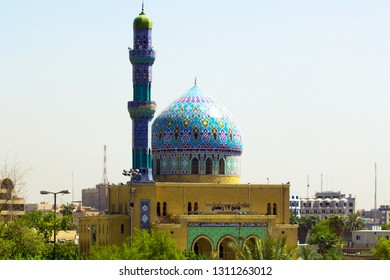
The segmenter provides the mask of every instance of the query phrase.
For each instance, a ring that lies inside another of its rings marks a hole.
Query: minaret
[[[149,123],[152,119],[156,110],[156,103],[151,99],[152,66],[155,59],[155,52],[152,47],[152,21],[145,14],[143,4],[142,10],[138,17],[135,18],[133,23],[134,35],[133,49],[129,48],[129,57],[133,67],[133,74],[132,78],[133,84],[133,101],[128,101],[128,109],[133,125],[132,136],[133,140],[132,145],[132,169],[139,169],[141,176],[133,179],[145,181],[153,181],[152,174],[152,158],[150,146],[150,138]]]

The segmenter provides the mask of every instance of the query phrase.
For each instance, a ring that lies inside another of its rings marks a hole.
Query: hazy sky
[[[320,190],[322,173],[322,190],[333,190],[357,196],[357,208],[374,208],[374,164],[377,163],[378,204],[389,204],[390,196],[390,1],[369,0],[280,1],[274,0],[218,1],[146,0],[145,11],[153,21],[153,45],[158,55],[153,68],[152,99],[157,102],[157,114],[193,86],[196,75],[199,87],[219,101],[235,116],[243,133],[242,183],[280,183],[291,182],[291,191],[306,196],[308,174],[310,183],[309,196]],[[93,187],[103,179],[103,146],[107,145],[107,169],[109,182],[126,182],[121,170],[131,168],[131,123],[126,104],[132,97],[131,65],[128,59],[128,47],[132,45],[132,22],[141,10],[141,0],[77,0],[60,1],[0,0],[0,157],[17,158],[25,168],[32,168],[25,190],[28,202],[48,201],[51,197],[41,197],[39,190],[75,189],[73,199],[81,200],[81,189]],[[59,200],[70,201],[72,196],[64,196]]]

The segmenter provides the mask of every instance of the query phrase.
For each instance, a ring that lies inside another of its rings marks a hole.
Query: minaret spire
[[[155,59],[155,52],[152,47],[152,20],[144,14],[144,1],[142,4],[142,12],[133,21],[134,37],[133,48],[129,50],[129,56],[133,71],[132,82],[133,80],[133,100],[128,102],[128,109],[132,122],[132,168],[140,170],[141,176],[132,178],[135,180],[153,181],[152,174],[152,158],[150,145],[151,139],[149,124],[153,117],[156,110],[156,103],[151,100],[152,66]]]
[[[140,12],[144,13],[144,0],[142,2],[142,11]]]

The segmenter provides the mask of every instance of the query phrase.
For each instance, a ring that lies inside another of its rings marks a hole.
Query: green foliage
[[[7,259],[11,260],[18,259],[40,259],[47,254],[48,250],[46,243],[43,237],[38,235],[35,230],[25,227],[21,221],[17,220],[12,222],[7,226],[3,228],[0,238],[0,259]]]
[[[294,213],[291,209],[290,212],[290,220],[289,218],[290,224],[299,224],[299,217],[295,214]]]
[[[359,214],[355,213],[350,213],[347,218],[346,225],[346,230],[349,232],[357,230],[361,230],[365,228],[365,223],[363,219]]]
[[[136,232],[133,241],[133,246],[131,247],[132,259],[141,260],[175,260],[184,259],[176,244],[170,236],[165,233],[154,230],[152,230],[149,232],[145,230],[141,230]]]
[[[317,216],[312,215],[310,216],[302,216],[299,220],[298,235],[299,243],[304,244],[302,243],[306,243],[307,237],[308,234],[312,227],[314,227],[319,221],[319,217]]]
[[[341,240],[332,230],[331,223],[332,221],[329,219],[325,220],[322,220],[313,227],[310,232],[310,244],[318,244],[321,254],[323,259],[339,259],[342,257],[342,252],[335,247],[339,244]],[[341,253],[341,257],[340,256]]]
[[[40,236],[41,235],[47,242],[51,239],[52,233],[54,229],[54,218],[53,213],[49,212],[32,211],[32,212],[27,213],[22,217],[20,219],[23,224],[27,227],[30,228],[34,228]]]
[[[378,239],[378,243],[374,246],[373,251],[374,256],[382,260],[390,260],[390,241],[382,237],[379,237]]]
[[[88,256],[86,257],[87,259],[96,260],[117,260],[126,259],[123,255],[122,246],[114,245],[106,245],[102,246],[93,246],[90,250]]]
[[[67,242],[69,243],[65,243],[47,244],[51,247],[48,254],[47,253],[46,259],[55,260],[76,260],[80,259],[79,256],[78,249],[78,245],[77,245],[73,242]]]
[[[278,239],[274,240],[270,234],[268,234],[264,240],[260,239],[254,239],[253,242],[245,242],[242,246],[238,243],[234,242],[229,243],[229,246],[233,251],[235,253],[236,259],[241,260],[288,260],[292,258],[292,251],[288,252],[286,248],[286,238],[280,236]]]
[[[71,260],[78,259],[78,251],[77,247],[74,243],[56,244],[55,249],[53,244],[49,243],[54,227],[54,218],[53,213],[46,213],[35,211],[33,211],[8,223],[0,228],[0,259],[14,260],[19,259],[23,259],[27,260],[32,259],[36,260],[53,259],[62,259]]]
[[[129,236],[122,245],[97,246],[92,248],[87,258],[89,259],[108,260],[127,260],[176,260],[185,259],[183,255],[178,248],[176,244],[170,236],[165,233],[154,230],[149,231],[145,230],[137,230],[133,237],[133,242],[132,246],[130,245],[131,241]]]
[[[342,251],[338,248],[336,247],[332,247],[332,248],[322,254],[322,260],[343,260],[344,258]]]
[[[329,224],[329,220],[320,220],[310,231],[310,236],[309,243],[312,244],[317,244],[319,243],[318,240],[320,236],[327,234],[332,234],[330,228]]]
[[[342,216],[338,215],[331,215],[329,219],[329,226],[331,230],[336,236],[340,237],[346,226],[346,224],[345,220]]]
[[[321,258],[313,248],[313,247],[309,245],[305,245],[303,246],[299,246],[298,251],[297,249],[298,255],[297,259],[300,260],[317,260]]]
[[[200,254],[196,254],[196,253],[192,251],[184,250],[182,253],[183,256],[185,260],[219,260],[219,259],[216,255],[215,257],[211,256],[204,255]]]
[[[319,235],[317,239],[318,245],[322,255],[326,255],[331,249],[336,248],[336,246],[339,242],[339,240],[335,234],[331,233],[325,233],[320,235]]]
[[[61,207],[60,213],[64,216],[72,216],[72,214],[75,208],[75,205],[73,204],[66,203],[68,204],[63,204]]]
[[[381,229],[384,230],[390,230],[390,224],[383,224],[382,226],[381,224]]]

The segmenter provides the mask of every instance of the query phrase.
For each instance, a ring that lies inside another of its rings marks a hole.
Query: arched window
[[[191,162],[191,173],[194,174],[199,174],[199,161],[198,159],[194,157]]]
[[[194,204],[194,212],[197,213],[198,209],[198,204],[196,201]]]
[[[161,173],[161,162],[159,158],[158,158],[156,162],[156,175],[160,175]]]
[[[163,204],[163,211],[162,215],[165,216],[167,215],[167,204],[165,201]]]
[[[191,214],[192,210],[192,206],[191,202],[188,202],[188,214]]]
[[[161,216],[161,206],[160,202],[157,202],[157,216]]]
[[[219,161],[219,174],[225,174],[225,161],[222,157]]]
[[[213,166],[213,162],[211,158],[207,158],[206,163],[206,174],[212,174],[213,172],[212,173]]]
[[[277,206],[275,202],[273,205],[273,215],[277,215]]]
[[[267,210],[266,215],[271,215],[271,205],[269,202],[267,205]]]

